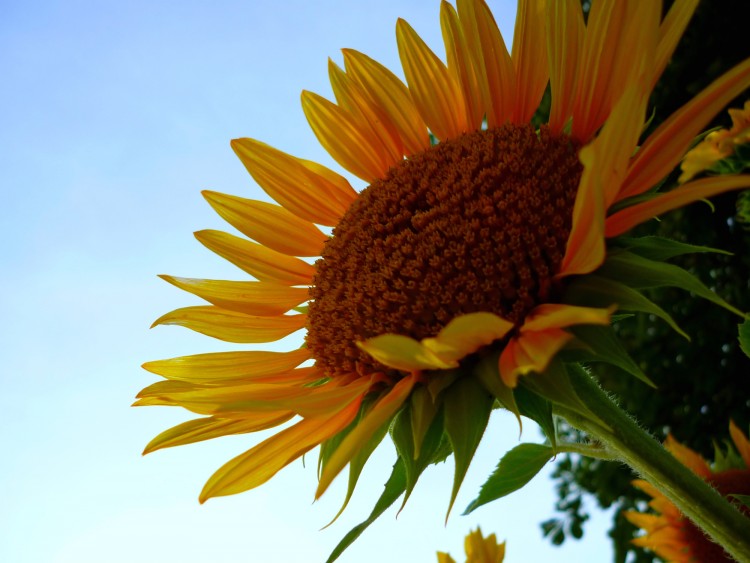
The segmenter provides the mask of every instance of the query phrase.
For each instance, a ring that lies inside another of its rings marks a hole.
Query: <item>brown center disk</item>
[[[561,264],[571,225],[572,210],[582,170],[575,146],[567,136],[551,136],[544,127],[538,134],[531,126],[506,125],[443,142],[392,167],[386,177],[368,186],[348,210],[326,244],[311,288],[307,342],[317,365],[333,376],[356,372],[363,374],[389,370],[358,349],[355,342],[390,332],[419,339],[436,335],[449,321],[462,314],[481,311],[492,312],[516,323],[537,304],[549,300],[553,277]]]

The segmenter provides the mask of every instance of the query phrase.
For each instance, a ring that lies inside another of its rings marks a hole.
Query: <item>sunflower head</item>
[[[335,103],[309,91],[302,94],[303,111],[316,137],[349,178],[315,162],[290,155],[254,139],[235,139],[231,146],[252,177],[275,204],[206,191],[208,203],[244,237],[217,231],[198,231],[197,240],[247,274],[240,282],[163,276],[169,282],[209,303],[168,312],[153,324],[176,324],[225,341],[251,345],[277,341],[304,329],[306,344],[283,353],[252,349],[195,355],[147,363],[144,368],[166,379],[141,390],[136,405],[177,405],[201,416],[162,433],[147,446],[146,451],[287,425],[227,463],[208,480],[199,499],[252,490],[313,448],[320,446],[318,497],[346,466],[350,472],[346,506],[369,455],[390,434],[399,456],[381,504],[410,494],[424,468],[454,454],[455,470],[450,507],[495,406],[541,420],[555,443],[549,400],[566,402],[574,410],[586,409],[566,385],[565,361],[604,361],[647,381],[638,367],[613,341],[609,318],[615,309],[655,314],[679,330],[671,317],[641,293],[649,287],[674,284],[737,312],[686,272],[663,261],[679,254],[703,249],[657,239],[626,239],[620,236],[636,225],[695,200],[750,185],[748,176],[692,181],[664,194],[654,188],[674,169],[706,122],[745,87],[750,75],[750,59],[728,72],[643,140],[648,95],[668,61],[695,7],[694,0],[676,0],[662,19],[661,2],[594,2],[585,23],[580,1],[521,0],[510,52],[484,0],[458,0],[456,8],[442,1],[439,18],[445,44],[445,63],[403,19],[395,27],[405,81],[371,58],[350,48],[343,51],[344,69],[330,61],[329,72]],[[550,111],[536,111],[547,88],[551,99]],[[333,227],[330,237],[320,227]]]
[[[625,513],[626,518],[636,526],[644,530],[645,534],[633,540],[634,544],[651,550],[667,561],[678,563],[699,562],[733,562],[720,546],[710,541],[703,532],[688,519],[656,489],[646,481],[636,480],[633,484],[653,498],[649,503],[653,513],[630,511]],[[729,427],[732,443],[727,443],[725,452],[717,444],[715,460],[711,465],[693,450],[681,444],[670,435],[664,445],[680,462],[709,483],[723,496],[732,499],[746,516],[750,517],[750,442],[745,434],[731,421]]]

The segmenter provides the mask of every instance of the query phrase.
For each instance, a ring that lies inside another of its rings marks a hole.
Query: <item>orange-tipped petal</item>
[[[658,80],[669,61],[691,18],[700,0],[677,0],[673,4],[660,26],[659,33],[659,39],[655,55],[655,59],[652,64],[653,72],[650,85],[651,88]]]
[[[290,256],[319,256],[327,237],[312,223],[299,218],[282,207],[265,202],[237,197],[205,190],[202,194],[218,214],[242,233],[264,246]]]
[[[661,214],[681,207],[695,201],[728,191],[746,188],[750,187],[750,175],[743,175],[735,176],[727,175],[706,178],[687,183],[671,191],[644,202],[626,208],[612,215],[606,219],[606,228],[605,233],[608,238],[618,236],[628,231],[637,225]]]
[[[523,333],[510,340],[501,354],[499,361],[499,369],[501,378],[506,385],[511,388],[516,387],[519,376],[534,372],[540,373],[544,371],[560,349],[562,349],[572,337],[572,335],[560,329],[551,328],[547,330]]]
[[[224,341],[239,343],[262,343],[276,341],[304,327],[306,322],[307,315],[289,315],[270,317],[251,316],[211,306],[198,306],[178,309],[164,315],[155,321],[152,326],[163,325],[178,325]]]
[[[297,288],[264,282],[252,282],[213,280],[186,278],[164,275],[160,275],[161,278],[177,287],[200,297],[212,304],[224,309],[257,316],[275,316],[282,315],[294,307],[309,299],[307,288]]]
[[[232,140],[231,146],[254,179],[271,197],[285,208],[302,219],[329,226],[335,226],[356,197],[356,192],[350,187],[341,190],[341,183],[334,184],[324,176],[317,174],[297,159],[264,143],[252,139],[244,138]]]
[[[744,462],[747,469],[750,469],[750,442],[747,437],[734,422],[733,420],[730,420],[730,424],[729,428],[731,437],[738,451]]]
[[[469,130],[462,91],[459,84],[443,63],[429,48],[406,21],[399,19],[396,30],[399,54],[410,93],[421,116],[431,131],[441,140],[452,139]]]
[[[640,194],[650,189],[670,172],[682,158],[695,137],[717,113],[735,97],[747,89],[750,78],[750,59],[746,59],[715,81],[661,124],[646,140],[634,158],[620,192],[620,197],[627,197]]]
[[[261,281],[285,285],[310,285],[315,273],[314,266],[295,257],[280,253],[264,246],[224,232],[213,230],[205,230],[194,233],[195,237],[206,247]]]
[[[372,100],[355,80],[347,74],[329,58],[329,76],[333,91],[339,106],[346,109],[360,131],[367,131],[367,137],[374,142],[378,142],[380,152],[385,155],[388,166],[394,166],[403,159],[404,150],[402,142],[394,126],[390,123],[390,119],[386,112],[376,104]]]
[[[541,331],[553,328],[562,328],[580,324],[592,325],[609,325],[613,309],[607,309],[584,307],[561,304],[543,304],[538,306],[529,314],[521,328],[522,333],[529,331]]]
[[[382,108],[391,120],[399,135],[404,145],[407,155],[418,153],[430,147],[430,141],[427,128],[415,106],[407,88],[392,72],[378,62],[359,52],[349,49],[342,49],[347,73],[357,80],[376,105]]]
[[[515,72],[512,60],[492,14],[484,0],[458,0],[457,5],[459,17],[477,72],[477,76],[482,93],[484,105],[487,109],[487,120],[490,127],[501,125],[510,117],[515,106]]]
[[[303,362],[311,358],[311,353],[306,347],[288,352],[252,351],[234,352],[224,352],[200,354],[155,361],[145,363],[142,367],[148,371],[171,380],[202,384],[211,384],[215,382],[226,382],[234,380],[252,381],[266,379],[285,374]]]
[[[580,0],[547,0],[547,42],[551,95],[551,106],[549,124],[552,133],[559,134],[572,115],[578,67],[583,47],[585,28]]]
[[[647,532],[653,531],[667,524],[664,519],[664,518],[658,515],[642,513],[634,511],[626,511],[622,513],[629,522]]]
[[[359,401],[355,401],[350,406],[331,417],[305,419],[291,427],[267,439],[248,451],[232,459],[213,474],[204,487],[199,498],[201,504],[209,498],[239,493],[252,489],[266,482],[281,469],[313,448],[343,430],[355,417],[359,409]]]
[[[604,189],[601,176],[598,172],[596,159],[599,158],[592,147],[588,146],[583,148],[580,152],[579,157],[584,167],[574,205],[571,231],[566,246],[566,252],[559,272],[558,277],[569,275],[589,273],[599,267],[605,258],[604,227],[604,217],[605,211],[603,197]]]
[[[690,448],[685,446],[680,443],[669,434],[665,441],[664,446],[673,456],[697,475],[703,478],[710,476],[712,472],[707,462],[697,453]]]
[[[348,112],[322,97],[309,91],[303,91],[301,97],[302,107],[309,124],[320,143],[326,150],[340,165],[368,183],[372,183],[376,179],[384,177],[389,167],[388,159],[380,143],[369,130],[362,130]]]
[[[321,474],[318,487],[315,494],[316,499],[322,495],[333,480],[359,450],[376,431],[395,415],[409,395],[417,380],[417,374],[412,374],[402,379],[383,397],[374,405],[341,442],[326,463]]]
[[[514,66],[516,79],[515,106],[511,117],[511,121],[518,124],[524,124],[530,121],[538,106],[547,84],[549,77],[549,67],[547,59],[547,51],[545,25],[545,6],[546,0],[521,0],[518,5],[518,10],[513,38],[511,57]]]
[[[357,346],[379,362],[389,367],[408,372],[421,370],[446,369],[458,366],[456,361],[447,362],[421,343],[409,337],[395,334],[383,334],[362,342],[357,342]]]
[[[489,344],[504,337],[514,327],[512,323],[496,315],[485,312],[478,312],[460,316],[452,320],[440,331],[436,337],[422,340],[422,345],[434,352],[439,358],[447,363],[452,363],[462,359]]]
[[[466,112],[469,131],[475,131],[481,127],[485,112],[480,88],[475,67],[473,63],[467,41],[454,7],[445,0],[441,4],[440,19],[442,33],[447,55],[448,69],[461,87],[466,107]]]

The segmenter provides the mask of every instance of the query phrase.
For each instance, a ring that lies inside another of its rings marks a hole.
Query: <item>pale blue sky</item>
[[[156,278],[158,273],[239,280],[241,272],[204,249],[190,234],[205,227],[230,230],[200,197],[202,188],[264,199],[228,146],[231,137],[252,136],[296,155],[337,167],[314,140],[299,106],[302,88],[328,96],[327,56],[341,63],[339,47],[361,49],[399,73],[394,29],[397,17],[405,17],[441,56],[438,0],[360,2],[295,0],[276,4],[261,1],[97,2],[90,0],[0,0],[0,218],[1,412],[0,452],[0,561],[11,563],[322,562],[341,537],[370,512],[395,457],[390,445],[380,448],[366,469],[352,503],[336,524],[321,532],[343,498],[342,479],[317,503],[312,505],[315,477],[313,456],[305,469],[297,462],[260,489],[198,505],[197,496],[206,478],[221,464],[259,441],[260,436],[235,437],[139,456],[148,439],[190,415],[165,408],[130,409],[133,395],[155,378],[138,367],[144,361],[194,353],[238,348],[177,328],[147,329],[157,316],[196,300]],[[463,562],[462,536],[477,524],[509,541],[507,562],[611,560],[605,533],[610,517],[598,514],[587,528],[587,540],[556,549],[540,536],[538,523],[552,514],[553,484],[544,473],[524,490],[465,517],[459,515],[502,454],[518,442],[513,418],[496,412],[446,528],[444,524],[453,461],[428,469],[398,521],[392,508],[343,555],[341,562],[435,562],[435,550],[447,550]],[[508,43],[513,29],[514,1],[490,1]],[[537,430],[529,421],[524,439],[539,442]]]

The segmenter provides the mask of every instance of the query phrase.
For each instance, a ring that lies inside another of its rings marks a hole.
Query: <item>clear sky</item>
[[[355,47],[400,73],[394,33],[396,19],[403,16],[441,56],[438,0],[318,1],[186,1],[0,0],[0,316],[0,418],[0,561],[11,563],[322,562],[350,528],[366,517],[380,492],[396,455],[389,444],[382,445],[365,470],[350,507],[334,525],[320,532],[343,500],[343,478],[314,505],[315,456],[287,468],[259,490],[198,504],[197,495],[212,471],[263,438],[252,434],[140,455],[145,444],[159,432],[190,417],[188,413],[166,408],[131,409],[133,394],[156,379],[139,367],[142,362],[181,355],[239,348],[176,327],[147,328],[161,314],[197,301],[155,277],[159,273],[220,279],[241,279],[241,272],[204,249],[190,234],[205,227],[232,231],[200,197],[202,188],[265,200],[229,147],[229,139],[250,136],[340,171],[314,139],[298,103],[302,88],[329,96],[327,56],[341,63],[340,47]],[[539,522],[551,516],[555,498],[548,468],[524,490],[464,517],[459,514],[503,454],[518,442],[517,425],[508,413],[495,413],[446,527],[443,523],[453,469],[452,461],[428,469],[400,517],[392,508],[343,555],[340,562],[433,562],[436,550],[446,550],[463,562],[462,536],[476,525],[509,541],[507,561],[608,561],[612,554],[605,534],[610,516],[598,512],[587,527],[587,539],[556,549],[540,537]],[[515,2],[497,0],[489,2],[510,45]],[[535,425],[528,420],[523,440],[541,441]]]

